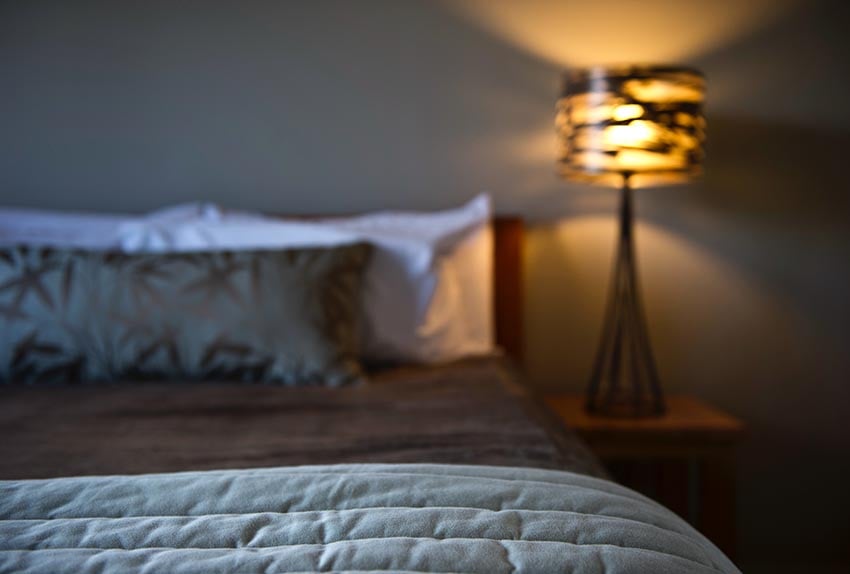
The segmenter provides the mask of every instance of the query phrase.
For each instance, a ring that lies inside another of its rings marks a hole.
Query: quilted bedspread
[[[360,464],[8,481],[0,481],[0,572],[171,572],[175,573],[353,571],[458,572],[702,573],[739,572],[720,551],[677,516],[637,493],[606,480],[563,471],[484,466],[383,464]]]

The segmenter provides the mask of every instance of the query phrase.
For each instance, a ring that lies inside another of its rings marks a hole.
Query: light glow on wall
[[[558,0],[445,0],[445,4],[477,25],[536,56],[563,67],[632,62],[686,62],[722,47],[770,23],[796,4],[798,0],[597,0],[581,2]]]

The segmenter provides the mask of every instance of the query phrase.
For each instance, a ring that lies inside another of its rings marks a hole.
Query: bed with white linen
[[[542,409],[498,344],[516,358],[521,331],[519,238],[514,224],[490,226],[490,201],[483,196],[458,209],[434,213],[384,213],[324,220],[287,220],[200,204],[131,217],[0,210],[0,477],[0,572],[288,572],[313,571],[553,572],[738,572],[719,550],[679,518],[648,499],[610,481],[583,444]]]

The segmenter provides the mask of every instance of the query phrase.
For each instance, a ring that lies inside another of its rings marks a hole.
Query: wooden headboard
[[[497,216],[494,220],[494,246],[495,250],[494,265],[494,318],[496,343],[518,364],[522,364],[523,356],[523,268],[524,224],[521,218],[513,216]]]

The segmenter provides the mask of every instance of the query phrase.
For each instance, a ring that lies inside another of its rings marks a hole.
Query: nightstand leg
[[[657,489],[658,493],[657,500],[683,518],[693,523],[693,518],[690,514],[689,495],[689,469],[688,462],[678,459],[661,459],[656,462],[657,472]]]
[[[732,559],[734,559],[736,535],[735,520],[735,485],[734,458],[732,453],[726,452],[704,458],[701,463],[699,480],[700,500],[699,519],[698,524],[699,530]]]

